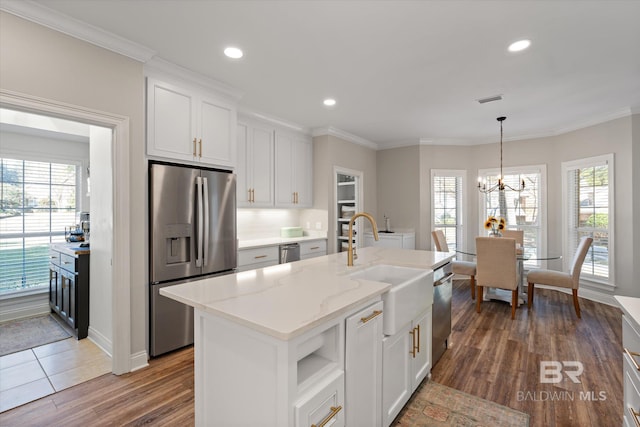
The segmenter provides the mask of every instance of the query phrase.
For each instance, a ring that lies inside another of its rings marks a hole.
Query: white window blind
[[[442,230],[446,238],[449,250],[464,249],[463,214],[463,187],[465,171],[457,170],[432,170],[432,225],[434,230]]]
[[[581,277],[612,284],[612,269],[613,261],[612,256],[613,200],[613,154],[591,158],[563,163],[563,183],[565,198],[564,218],[565,230],[565,259],[570,262],[582,237],[588,236],[593,238],[593,243],[582,266]]]
[[[70,226],[75,222],[76,202],[76,165],[70,164],[52,163],[0,158],[0,269],[2,273],[0,280],[0,292],[12,291],[44,285],[48,283],[48,247],[50,242],[63,241],[65,226]]]

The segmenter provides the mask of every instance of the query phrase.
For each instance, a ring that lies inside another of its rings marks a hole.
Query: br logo
[[[582,363],[578,361],[540,361],[540,383],[560,383],[563,379],[563,373],[574,383],[578,383],[582,382],[578,378],[583,372],[584,368]]]

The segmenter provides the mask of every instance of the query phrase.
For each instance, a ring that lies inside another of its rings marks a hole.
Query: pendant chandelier
[[[506,189],[513,191],[520,192],[524,190],[525,186],[524,178],[522,179],[518,188],[514,188],[504,183],[503,166],[503,127],[502,123],[507,118],[503,116],[496,119],[500,122],[500,174],[498,178],[498,182],[491,187],[487,187],[486,181],[484,181],[480,178],[478,178],[478,190],[482,193],[490,193],[497,190],[499,191],[503,191]]]

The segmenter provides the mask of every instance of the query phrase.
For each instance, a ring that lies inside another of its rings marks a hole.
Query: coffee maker
[[[79,228],[82,230],[84,238],[85,246],[88,246],[89,241],[90,229],[90,216],[89,212],[79,212],[77,215],[77,223],[79,224]]]

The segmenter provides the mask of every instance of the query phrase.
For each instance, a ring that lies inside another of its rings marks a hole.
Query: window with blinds
[[[64,241],[65,226],[70,226],[75,222],[76,202],[76,165],[0,158],[0,269],[3,273],[0,277],[0,292],[7,292],[47,285],[49,276],[48,259],[48,247],[50,242]]]
[[[593,242],[582,267],[581,276],[599,281],[612,283],[612,252],[613,202],[613,154],[563,163],[563,184],[565,195],[565,213],[564,218],[566,238],[566,255],[564,259],[571,260],[580,240],[584,236],[593,237]]]
[[[457,170],[432,170],[432,230],[442,230],[446,238],[450,251],[464,248],[463,217],[463,182],[465,175],[465,171]]]
[[[545,201],[544,182],[546,171],[545,165],[508,168],[503,169],[505,184],[517,189],[523,179],[525,183],[525,189],[521,192],[514,191],[507,189],[484,194],[480,197],[481,209],[480,226],[481,234],[485,233],[484,223],[489,216],[501,217],[505,219],[507,229],[524,230],[524,250],[529,260],[525,261],[525,265],[530,268],[540,267],[542,263],[538,260],[545,252],[546,248],[543,231],[546,225],[543,215],[545,211],[544,206]],[[487,187],[491,187],[497,183],[499,175],[499,170],[480,171],[480,177],[487,182]]]

